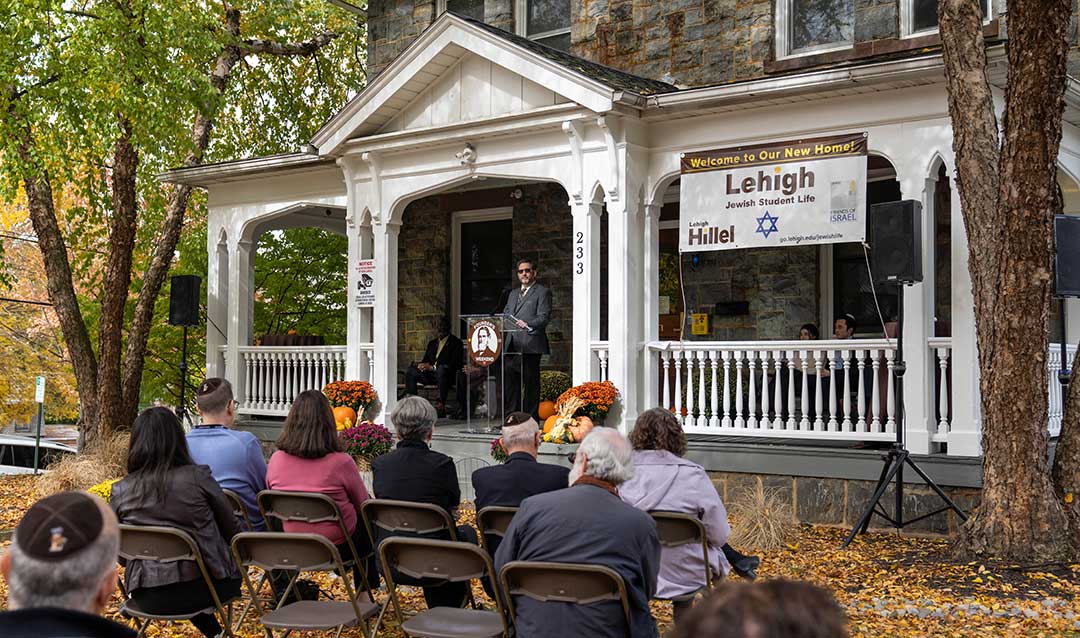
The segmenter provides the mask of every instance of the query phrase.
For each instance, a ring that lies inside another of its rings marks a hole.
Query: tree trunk
[[[1080,347],[1071,365],[1072,377],[1064,403],[1064,412],[1061,431],[1055,457],[1052,474],[1056,494],[1063,505],[1069,522],[1070,537],[1075,547],[1080,545],[1080,373]]]
[[[969,242],[969,263],[975,307],[982,409],[983,481],[982,504],[966,525],[962,545],[967,551],[1016,561],[1057,559],[1068,553],[1064,511],[1054,496],[1049,477],[1047,419],[1047,357],[1053,212],[1061,207],[1056,184],[1056,161],[1060,142],[1067,47],[1066,32],[1070,10],[1069,0],[1017,0],[1009,6],[1008,77],[1004,122],[1004,142],[999,155],[977,2],[969,0],[944,0],[939,6],[960,195]]]
[[[121,375],[125,307],[130,287],[132,258],[137,226],[137,213],[136,182],[138,162],[138,153],[131,143],[131,124],[126,118],[121,118],[121,133],[114,145],[111,178],[112,200],[107,260],[104,278],[98,334],[98,383],[100,416],[99,435],[106,435],[112,431],[130,426],[134,416],[123,413]]]

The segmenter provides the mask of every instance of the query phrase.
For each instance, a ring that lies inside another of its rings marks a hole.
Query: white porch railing
[[[245,346],[239,348],[244,379],[242,393],[238,393],[238,411],[242,413],[269,415],[286,415],[294,399],[300,392],[310,389],[322,389],[328,382],[344,379],[346,346],[342,345],[324,346]]]
[[[607,341],[595,341],[590,344],[592,355],[596,360],[597,368],[598,372],[592,376],[597,376],[596,381],[606,381],[608,378],[608,361],[609,345]]]
[[[820,439],[891,440],[895,437],[895,385],[891,373],[895,357],[895,342],[887,340],[844,340],[834,341],[714,342],[651,342],[646,345],[647,353],[659,361],[661,405],[669,407],[680,419],[686,431],[722,435]]]
[[[933,354],[936,365],[935,379],[936,429],[933,440],[937,442],[947,442],[952,420],[952,374],[951,357],[952,339],[946,338],[928,338],[928,344]],[[1064,400],[1058,374],[1061,368],[1061,357],[1060,344],[1050,343],[1047,357],[1048,429],[1051,436],[1059,436],[1062,423]],[[1069,344],[1066,348],[1067,358],[1066,367],[1071,366],[1077,347]]]
[[[367,376],[360,379],[369,381],[373,379],[375,374],[374,343],[359,343],[359,349],[361,353],[361,357],[360,368],[362,372],[366,370]]]

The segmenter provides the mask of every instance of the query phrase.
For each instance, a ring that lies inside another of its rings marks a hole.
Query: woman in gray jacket
[[[127,463],[128,475],[113,486],[110,502],[121,523],[146,526],[163,526],[183,530],[193,538],[201,553],[222,604],[239,596],[241,581],[239,572],[229,550],[229,543],[238,529],[233,509],[207,466],[194,464],[187,447],[185,435],[177,416],[165,407],[154,407],[139,413],[132,427]],[[169,614],[194,612],[213,606],[213,600],[195,563],[191,561],[165,563],[133,559],[125,565],[125,582],[129,597],[138,608],[149,613]],[[208,638],[216,636],[223,631],[213,614],[202,613],[191,618],[191,622]]]

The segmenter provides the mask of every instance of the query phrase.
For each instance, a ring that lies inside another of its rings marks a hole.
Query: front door
[[[464,315],[502,312],[506,297],[504,293],[508,292],[513,280],[512,219],[498,219],[470,222],[462,222],[460,226],[460,251],[458,256],[460,269],[459,292],[459,314]]]

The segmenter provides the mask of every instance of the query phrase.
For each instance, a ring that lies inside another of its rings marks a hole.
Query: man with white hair
[[[0,634],[7,638],[99,637],[124,638],[136,635],[132,629],[99,616],[117,587],[116,563],[119,545],[119,530],[116,515],[102,500],[86,492],[69,491],[47,497],[33,504],[17,526],[11,545],[0,560],[0,569],[9,587],[8,612],[0,612]]]
[[[648,514],[625,503],[618,497],[618,486],[633,476],[632,448],[628,440],[615,429],[599,427],[587,435],[577,451],[569,478],[570,487],[526,498],[511,523],[495,557],[497,572],[511,561],[555,562],[600,565],[613,569],[621,575],[626,587],[631,613],[631,625],[627,628],[620,602],[612,601],[583,605],[561,602],[540,602],[524,596],[515,596],[516,624],[519,638],[558,636],[564,638],[631,637],[638,638],[656,638],[658,630],[648,604],[656,589],[661,550],[654,521]]]

